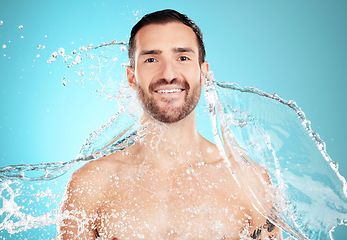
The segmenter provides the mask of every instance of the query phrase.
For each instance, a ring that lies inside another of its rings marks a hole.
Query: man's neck
[[[201,151],[201,145],[202,137],[197,131],[194,111],[190,115],[176,123],[165,124],[153,119],[149,115],[144,115],[141,120],[141,124],[145,127],[144,133],[145,135],[139,142],[139,153],[145,160],[164,167],[170,167],[173,162],[179,163],[185,163],[196,158]]]

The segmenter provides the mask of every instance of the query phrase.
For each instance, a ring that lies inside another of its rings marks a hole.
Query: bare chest
[[[240,239],[240,233],[246,231],[251,217],[249,211],[246,207],[239,191],[230,183],[231,179],[223,174],[211,177],[211,173],[194,171],[194,169],[188,169],[172,177],[168,178],[160,174],[142,174],[126,179],[119,184],[112,187],[113,191],[109,192],[98,212],[97,228],[100,235],[105,239],[201,239]]]

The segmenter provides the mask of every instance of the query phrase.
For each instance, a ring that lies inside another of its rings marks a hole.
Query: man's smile
[[[162,80],[152,84],[149,88],[150,92],[152,92],[152,94],[159,94],[160,96],[164,96],[164,95],[173,97],[177,95],[178,97],[182,93],[189,89],[189,86],[187,82],[183,81],[179,81],[175,80],[177,82],[169,83],[164,83]]]
[[[161,93],[165,94],[172,93],[179,93],[184,91],[186,89],[178,88],[174,88],[170,89],[163,89],[153,91],[156,93]]]

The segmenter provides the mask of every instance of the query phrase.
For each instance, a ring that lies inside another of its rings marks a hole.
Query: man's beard
[[[177,122],[181,120],[191,113],[195,108],[199,101],[201,92],[201,83],[195,85],[191,87],[188,84],[185,80],[179,80],[175,79],[169,84],[173,84],[179,82],[185,87],[184,93],[185,93],[183,105],[176,107],[160,107],[157,101],[139,85],[137,85],[138,97],[144,109],[150,116],[159,121],[165,123],[173,123]],[[150,84],[149,88],[150,92],[153,92],[155,88],[161,85],[168,84],[166,80],[161,79],[156,82]],[[169,104],[170,100],[167,101]]]

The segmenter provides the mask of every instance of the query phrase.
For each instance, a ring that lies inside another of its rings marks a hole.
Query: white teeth
[[[156,92],[161,93],[169,93],[180,92],[183,90],[181,89],[172,89],[168,90],[159,90]]]

